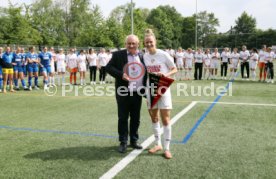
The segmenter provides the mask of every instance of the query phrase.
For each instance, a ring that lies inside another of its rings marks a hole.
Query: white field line
[[[203,101],[196,101],[196,102],[204,104],[204,103],[207,104],[216,103],[220,104],[233,105],[243,105],[258,106],[265,106],[272,107],[276,107],[276,104],[270,104],[254,103],[244,103],[228,102],[219,102]]]
[[[152,143],[155,141],[154,135],[152,135],[148,138],[141,144],[143,148],[142,150],[134,150],[116,164],[108,171],[99,178],[101,179],[109,179],[114,177],[121,171],[130,163],[140,154]],[[176,122],[185,114],[193,108],[193,107],[198,103],[194,101],[191,103],[185,108],[171,119],[171,125],[172,125]],[[163,127],[162,130],[161,135],[163,132]]]

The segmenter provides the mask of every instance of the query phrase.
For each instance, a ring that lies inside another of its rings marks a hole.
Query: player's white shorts
[[[250,69],[256,69],[257,67],[257,61],[250,61]]]
[[[172,109],[172,104],[171,95],[170,88],[168,88],[166,92],[158,101],[152,108],[151,107],[150,103],[151,105],[150,95],[148,91],[147,95],[147,103],[148,109],[168,109]]]
[[[176,63],[177,68],[183,68],[184,66],[183,59],[178,59],[177,58]]]
[[[238,69],[238,65],[239,67],[238,61],[233,60],[231,64],[228,66],[233,69]]]
[[[79,70],[81,72],[86,72],[86,66],[84,65],[80,65]]]
[[[205,61],[204,65],[205,63],[204,67],[210,67],[211,62],[209,61]]]
[[[177,68],[184,68],[184,64],[182,63],[178,63],[176,64]]]
[[[219,61],[220,60],[211,60],[210,67],[212,69],[218,69],[220,64]]]
[[[57,72],[65,72],[66,70],[65,66],[57,66]]]
[[[51,66],[51,73],[55,73],[55,65],[53,64],[49,65]]]
[[[192,68],[192,60],[188,60],[188,62],[186,59],[185,66],[186,70],[188,68]]]

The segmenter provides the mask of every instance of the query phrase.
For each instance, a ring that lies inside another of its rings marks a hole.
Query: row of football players
[[[259,81],[266,81],[267,75],[269,79],[267,81],[273,83],[274,73],[273,65],[273,61],[276,57],[271,47],[266,47],[264,44],[263,47],[260,51],[254,48],[249,52],[246,47],[247,46],[242,46],[242,49],[239,53],[237,48],[234,48],[232,52],[229,51],[229,48],[225,48],[220,54],[217,48],[215,48],[212,54],[208,48],[203,53],[202,49],[198,49],[195,53],[189,48],[185,51],[180,47],[175,54],[173,51],[168,51],[169,54],[175,58],[175,62],[177,66],[178,70],[176,77],[176,79],[181,80],[185,79],[189,80],[192,79],[192,70],[194,65],[194,80],[209,79],[218,79],[218,70],[220,67],[221,75],[221,79],[231,79],[237,76],[237,71],[240,65],[242,79],[246,79],[249,80],[251,74],[252,80],[256,81],[256,69],[259,65],[260,72],[259,77]],[[228,77],[227,74],[228,68],[230,68],[230,74]],[[246,69],[246,75],[244,73]]]
[[[19,91],[19,80],[21,80],[22,87],[26,90],[39,89],[38,82],[39,72],[43,77],[44,88],[46,88],[50,85],[55,84],[55,75],[57,72],[58,81],[58,85],[65,83],[65,72],[68,71],[70,72],[70,84],[76,84],[77,72],[81,73],[80,74],[80,84],[82,85],[86,84],[85,79],[85,75],[88,67],[90,71],[90,78],[91,84],[96,84],[96,72],[98,68],[100,74],[99,78],[101,84],[105,83],[106,72],[105,71],[105,67],[108,62],[112,56],[109,51],[106,53],[103,47],[98,54],[93,49],[89,49],[88,54],[84,50],[80,50],[77,54],[74,48],[69,50],[68,54],[65,55],[63,49],[59,49],[58,53],[55,53],[52,47],[49,52],[47,47],[43,48],[42,52],[37,53],[35,50],[35,47],[30,47],[29,52],[25,53],[23,48],[18,47],[15,51],[12,51],[10,47],[6,47],[5,52],[3,52],[3,48],[0,46],[0,58],[1,56],[0,65],[0,89],[2,92],[2,85],[3,87],[3,92],[6,92],[6,88],[7,82],[10,87],[10,91],[14,91],[13,88],[13,84],[15,85],[15,89]],[[25,76],[28,76],[28,88],[25,82]],[[32,78],[34,78],[34,86],[32,87]],[[111,81],[111,77],[109,77],[108,81]]]

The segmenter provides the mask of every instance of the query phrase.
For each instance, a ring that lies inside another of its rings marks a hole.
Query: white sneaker
[[[104,84],[106,84],[104,80],[103,83]]]
[[[267,83],[270,83],[272,81],[269,79],[268,78]]]
[[[101,82],[100,80],[100,84],[103,84],[102,80]]]
[[[0,94],[2,91],[2,89],[0,89]]]
[[[89,83],[92,85],[95,83],[92,81]]]
[[[44,88],[45,91],[46,89],[47,91],[48,87],[45,83]]]
[[[29,90],[32,91],[32,87],[30,86],[29,85]]]
[[[96,82],[93,82],[94,85],[96,85]]]
[[[224,77],[224,81],[225,80],[228,78]]]
[[[272,85],[274,82],[274,80],[271,80]]]
[[[34,86],[35,90],[39,90],[39,89],[36,85],[35,88]]]

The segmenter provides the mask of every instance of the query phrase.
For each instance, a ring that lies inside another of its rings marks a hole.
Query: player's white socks
[[[184,74],[184,78],[187,79],[188,77],[187,78],[188,74],[188,73],[186,69],[185,68]]]
[[[256,71],[251,72],[253,73],[252,76],[253,76],[253,80],[257,79],[256,78]]]
[[[169,123],[167,126],[163,126],[164,132],[164,150],[169,150],[171,138],[171,132],[172,134],[171,126]]]
[[[58,84],[60,87],[60,75],[58,75]]]
[[[159,146],[163,145],[161,143],[161,134],[160,123],[158,122],[156,123],[152,123],[152,127],[155,139],[155,144]]]
[[[56,84],[55,83],[55,78],[53,77],[49,77],[49,81],[50,85]]]
[[[65,78],[63,74],[62,76],[62,85],[66,84],[65,83]]]

